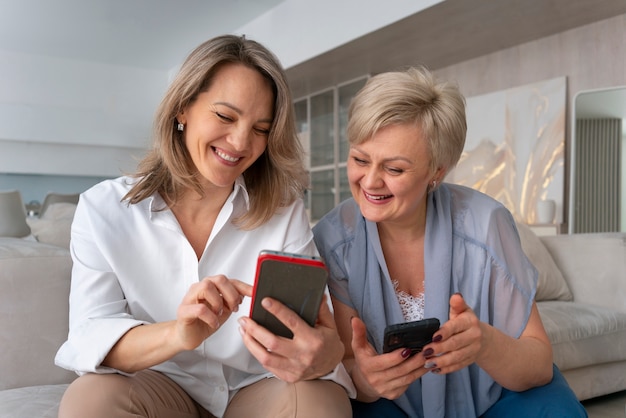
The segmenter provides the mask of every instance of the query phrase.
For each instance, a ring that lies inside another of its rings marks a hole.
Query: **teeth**
[[[366,195],[369,199],[374,200],[381,200],[385,199],[389,197],[389,195],[381,196],[374,196],[367,193],[366,194]]]
[[[239,158],[233,157],[226,154],[216,149],[216,151],[217,155],[229,162],[236,162],[240,159]]]

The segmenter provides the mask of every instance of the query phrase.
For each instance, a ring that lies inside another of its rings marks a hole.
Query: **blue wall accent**
[[[11,190],[16,189],[21,192],[24,203],[26,204],[32,201],[38,201],[42,203],[45,197],[48,192],[54,192],[67,194],[74,193],[80,193],[107,178],[108,177],[82,176],[52,175],[24,174],[14,174],[0,173],[0,190]]]

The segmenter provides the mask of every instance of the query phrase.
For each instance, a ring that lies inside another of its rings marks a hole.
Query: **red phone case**
[[[261,301],[268,296],[281,302],[300,315],[310,326],[314,326],[327,281],[328,273],[325,265],[319,257],[276,251],[264,250],[259,254],[252,297],[250,317],[258,323],[274,333],[291,339],[293,334],[285,325],[261,306]]]

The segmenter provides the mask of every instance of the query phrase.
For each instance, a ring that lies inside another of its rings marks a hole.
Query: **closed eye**
[[[358,165],[360,165],[362,166],[367,164],[367,161],[363,159],[357,157],[353,157],[353,161]]]
[[[390,167],[387,167],[386,170],[390,173],[396,175],[398,175],[404,173],[404,170],[402,169]]]
[[[223,121],[228,122],[233,122],[234,120],[228,116],[225,115],[219,112],[216,111],[214,112],[217,117]]]
[[[268,136],[270,132],[270,129],[260,128],[254,128],[254,131],[259,135]]]

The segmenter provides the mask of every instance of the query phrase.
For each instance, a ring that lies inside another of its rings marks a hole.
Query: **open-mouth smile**
[[[392,195],[373,195],[366,192],[363,192],[365,196],[368,200],[375,201],[380,201],[388,199],[394,196]]]
[[[228,154],[227,154],[219,149],[215,148],[213,148],[216,155],[227,162],[234,163],[238,162],[241,158],[239,157],[234,157]]]

